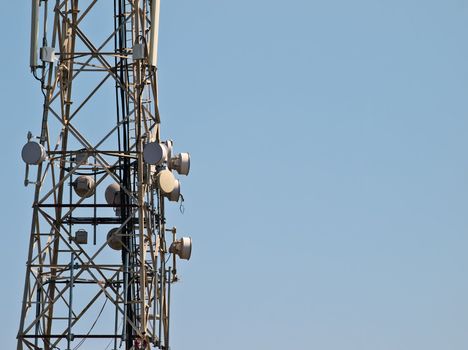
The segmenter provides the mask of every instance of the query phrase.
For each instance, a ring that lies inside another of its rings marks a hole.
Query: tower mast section
[[[161,139],[161,120],[158,107],[157,68],[160,0],[59,0],[32,0],[30,66],[44,96],[41,128],[38,137],[29,132],[27,142],[22,151],[22,157],[26,164],[25,185],[34,185],[33,211],[17,349],[79,349],[85,342],[92,348],[169,349],[170,292],[172,283],[177,282],[176,256],[187,261],[190,257],[192,241],[189,237],[176,238],[176,228],[167,229],[166,205],[181,200],[180,183],[174,174],[189,175],[190,157],[188,153],[173,154],[173,141]],[[95,25],[102,20],[102,32],[106,29],[105,23],[112,23],[104,40],[97,41]],[[110,103],[99,96],[114,89],[116,102]]]

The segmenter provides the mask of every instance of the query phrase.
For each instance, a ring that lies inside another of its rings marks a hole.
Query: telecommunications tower
[[[173,140],[161,139],[161,118],[158,108],[157,65],[160,0],[32,0],[30,65],[33,75],[39,82],[44,99],[41,124],[35,134],[29,132],[21,154],[26,166],[25,184],[34,186],[33,211],[17,349],[51,350],[106,349],[169,349],[171,284],[177,281],[177,259],[189,260],[193,241],[188,237],[177,237],[176,228],[168,225],[166,214],[168,205],[183,200],[175,174],[188,175],[190,167],[189,153],[174,153]]]

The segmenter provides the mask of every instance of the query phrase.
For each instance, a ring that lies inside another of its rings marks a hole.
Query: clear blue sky
[[[316,1],[238,0],[162,0],[160,52],[160,94],[164,136],[176,140],[178,149],[192,152],[192,175],[182,180],[187,212],[170,214],[180,231],[191,235],[194,241],[193,259],[181,267],[182,282],[174,288],[172,349],[331,350],[467,350],[468,339],[468,0]],[[2,106],[2,255],[3,277],[0,337],[3,349],[15,348],[31,212],[32,189],[22,187],[24,167],[19,154],[28,130],[39,131],[42,101],[40,92],[28,69],[30,1],[6,1],[2,6],[1,102]]]

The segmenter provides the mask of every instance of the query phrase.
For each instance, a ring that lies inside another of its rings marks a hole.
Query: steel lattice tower
[[[171,284],[177,281],[176,257],[189,260],[191,251],[191,239],[187,237],[176,239],[176,228],[166,226],[165,205],[181,200],[180,183],[174,176],[175,172],[186,176],[191,162],[188,153],[173,154],[172,140],[161,140],[156,66],[158,50],[159,0],[32,0],[31,68],[44,96],[42,123],[37,136],[30,134],[22,152],[26,167],[25,185],[34,184],[33,213],[17,349],[79,349],[83,344],[91,349],[169,349],[169,333]],[[104,33],[108,31],[103,40],[88,36],[89,32]],[[99,109],[93,106],[99,100]],[[110,23],[109,29],[103,23]]]

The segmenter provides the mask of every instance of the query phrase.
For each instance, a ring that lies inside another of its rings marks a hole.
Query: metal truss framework
[[[156,67],[149,62],[148,51],[158,49],[148,45],[152,31],[157,30],[156,23],[151,28],[152,11],[159,11],[159,1],[142,0],[33,0],[33,27],[36,7],[40,9],[43,23],[43,45],[56,48],[56,59],[49,62],[43,59],[39,65],[32,65],[33,74],[41,83],[44,100],[41,130],[37,140],[46,149],[48,158],[38,166],[35,182],[29,182],[29,165],[24,182],[35,184],[32,222],[17,349],[78,349],[85,341],[96,342],[92,349],[109,347],[131,349],[169,348],[169,305],[171,284],[177,280],[175,256],[171,260],[166,245],[175,239],[175,229],[166,229],[165,199],[153,180],[159,169],[144,163],[142,150],[145,143],[152,141],[160,142],[160,118],[158,108]],[[99,125],[109,125],[97,141],[88,140],[80,130],[79,119],[94,113],[87,108],[105,86],[114,85],[116,98],[106,116],[99,116]],[[96,43],[86,33],[86,21],[100,2],[109,9],[106,15],[113,16],[114,26],[104,41]],[[73,194],[73,181],[82,174],[94,177],[95,184],[88,196],[81,197]],[[121,252],[111,251],[108,245],[110,238],[99,239],[103,229],[108,230],[109,226],[118,227],[123,247]],[[120,184],[120,205],[111,205],[101,199],[108,182]],[[100,316],[107,304],[112,305],[112,322],[107,322],[109,327],[96,329],[91,321]],[[93,245],[78,244],[72,237],[78,227],[94,233]],[[145,58],[134,59],[132,55],[134,44],[143,44]],[[82,96],[74,91],[83,82],[90,92]]]

